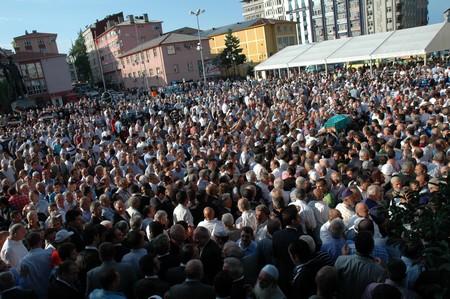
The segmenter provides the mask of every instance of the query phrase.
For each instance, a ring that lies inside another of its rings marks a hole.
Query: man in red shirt
[[[16,187],[12,187],[8,189],[8,193],[10,196],[9,200],[8,201],[10,204],[20,212],[21,212],[26,205],[30,203],[28,196],[21,194],[19,194],[15,188]]]

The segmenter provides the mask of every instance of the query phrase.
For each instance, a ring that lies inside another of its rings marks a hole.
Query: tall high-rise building
[[[242,0],[245,21],[263,15],[267,18],[283,19],[297,22],[298,40],[302,44],[346,37],[390,31],[398,29],[428,25],[428,0]]]
[[[365,0],[365,5],[364,9],[366,16],[364,24],[366,34],[370,34],[420,26],[427,25],[428,21],[428,8],[427,10],[428,0]]]

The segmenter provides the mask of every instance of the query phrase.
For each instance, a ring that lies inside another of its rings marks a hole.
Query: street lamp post
[[[194,15],[196,16],[198,33],[198,41],[199,39],[197,50],[201,51],[200,52],[202,66],[203,74],[204,85],[206,86],[207,84],[205,68],[205,64],[204,62],[202,46],[200,33],[199,16],[201,14],[205,12],[205,10],[197,9],[197,11],[190,11],[189,14]]]
[[[228,53],[226,57],[232,62],[233,68],[233,73],[235,80],[236,78],[236,55],[233,53]]]

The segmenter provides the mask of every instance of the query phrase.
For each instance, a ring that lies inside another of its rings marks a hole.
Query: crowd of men
[[[425,207],[440,190],[449,172],[449,149],[450,69],[440,60],[430,64],[416,63],[382,65],[374,68],[338,69],[328,73],[302,71],[283,78],[253,79],[183,84],[178,92],[154,96],[136,95],[113,101],[83,98],[74,103],[23,112],[20,117],[21,124],[2,126],[0,221],[2,229],[0,233],[1,260],[0,289],[3,298],[188,298],[420,298],[420,276],[426,269],[420,258],[423,241],[408,242],[402,246],[388,241],[393,231],[389,210],[413,199]],[[325,121],[338,114],[348,117],[343,129],[324,128]]]

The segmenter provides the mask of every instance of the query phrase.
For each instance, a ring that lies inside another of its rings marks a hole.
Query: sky
[[[72,43],[77,37],[78,32],[98,20],[115,13],[123,12],[125,18],[130,14],[140,16],[144,13],[148,14],[150,20],[163,21],[162,25],[164,33],[183,27],[197,27],[195,16],[189,14],[190,10],[204,9],[205,13],[201,14],[199,18],[201,29],[209,29],[235,23],[243,20],[242,13],[242,3],[238,0],[103,0],[2,0],[0,14],[0,48],[12,49],[11,43],[14,37],[24,35],[26,29],[29,33],[33,30],[48,33],[57,33],[58,48],[61,53],[68,53]],[[450,7],[448,0],[429,0],[429,24],[435,24],[443,21],[443,12]]]

